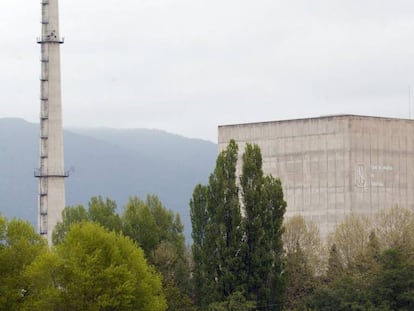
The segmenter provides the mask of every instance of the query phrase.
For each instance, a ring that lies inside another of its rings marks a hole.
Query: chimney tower
[[[59,32],[58,0],[41,0],[41,36],[37,40],[41,48],[40,102],[40,167],[34,172],[39,181],[38,216],[38,229],[41,235],[47,238],[49,245],[51,245],[52,232],[56,224],[61,218],[62,211],[65,207],[65,188],[64,179],[69,176],[64,170],[63,138],[62,119],[61,88],[60,57],[60,46],[64,40],[60,37]]]

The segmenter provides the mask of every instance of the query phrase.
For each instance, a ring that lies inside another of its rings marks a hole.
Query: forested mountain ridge
[[[195,185],[206,181],[213,168],[217,154],[217,147],[214,143],[197,139],[191,139],[157,130],[138,129],[124,130],[104,129],[76,129],[64,131],[65,157],[65,168],[70,171],[70,176],[66,181],[66,205],[86,204],[92,196],[100,195],[115,200],[121,210],[130,196],[138,196],[144,199],[147,194],[157,194],[165,206],[180,214],[185,227],[186,238],[190,236],[190,224],[188,203]],[[33,171],[38,165],[38,125],[20,119],[6,118],[0,120],[0,202],[0,212],[6,216],[23,218],[35,224],[37,215],[37,182],[33,175]]]

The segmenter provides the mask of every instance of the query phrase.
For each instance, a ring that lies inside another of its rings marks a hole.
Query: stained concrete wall
[[[414,209],[414,121],[410,120],[346,115],[304,119],[233,125],[219,126],[219,150],[223,150],[231,138],[239,144],[240,158],[244,150],[244,144],[249,143],[258,144],[262,151],[264,172],[280,178],[282,182],[285,196],[288,206],[286,216],[300,214],[313,221],[318,225],[324,238],[351,211],[369,215],[383,209],[396,205]]]

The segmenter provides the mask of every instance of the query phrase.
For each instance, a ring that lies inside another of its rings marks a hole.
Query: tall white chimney
[[[68,175],[64,170],[63,136],[62,119],[61,88],[60,57],[60,46],[63,42],[59,32],[58,0],[41,0],[42,21],[41,36],[37,41],[41,47],[40,104],[41,104],[40,115],[40,167],[35,171],[35,175],[39,180],[38,223],[38,227],[40,234],[47,238],[49,245],[51,245],[52,232],[56,224],[61,218],[62,211],[65,207],[65,187],[64,180]]]

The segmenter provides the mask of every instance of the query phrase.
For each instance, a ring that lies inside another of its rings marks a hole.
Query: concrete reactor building
[[[65,188],[64,179],[67,175],[64,170],[63,138],[62,119],[60,63],[60,45],[63,41],[59,34],[58,0],[41,0],[41,10],[42,14],[41,21],[42,26],[41,35],[37,41],[40,45],[41,49],[40,99],[40,167],[35,171],[35,175],[39,180],[39,199],[38,222],[39,232],[51,243],[52,231],[56,224],[61,218],[61,213],[65,206]]]
[[[223,150],[232,138],[238,143],[241,158],[246,143],[258,144],[261,149],[263,158],[263,169],[266,174],[270,174],[281,179],[287,204],[286,217],[300,214],[318,225],[323,238],[351,212],[368,215],[396,205],[414,210],[414,120],[348,115],[331,116],[293,120],[219,126],[218,137],[219,149]]]

